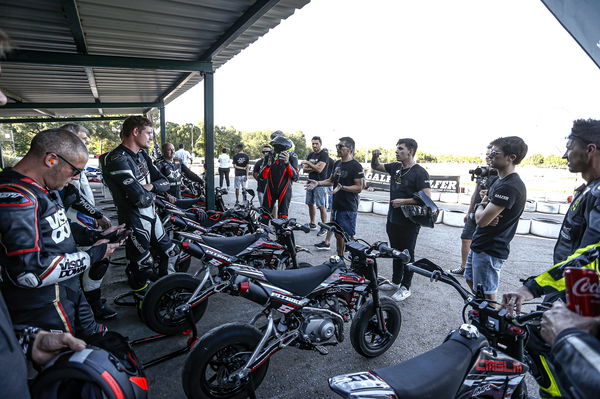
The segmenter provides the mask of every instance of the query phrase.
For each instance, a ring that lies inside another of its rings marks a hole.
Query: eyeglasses
[[[504,152],[500,152],[498,151],[493,150],[489,152],[487,156],[490,158],[496,157],[498,155],[502,155],[503,153]]]
[[[56,153],[48,152],[46,152],[46,155],[50,154],[54,154],[59,158],[65,162],[71,167],[72,171],[72,177],[74,177],[81,174],[82,173],[82,169],[80,169],[75,166],[62,156]]]
[[[337,144],[336,147],[337,149],[346,148],[350,148],[346,145],[342,144]]]

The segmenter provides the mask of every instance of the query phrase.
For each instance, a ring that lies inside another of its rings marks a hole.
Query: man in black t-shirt
[[[331,176],[334,170],[334,168],[335,160],[329,156],[329,152],[327,148],[323,148],[322,150],[327,156],[327,170],[325,175],[327,180],[330,176]],[[327,198],[327,210],[329,213],[332,209],[333,197],[333,189],[331,186],[327,186],[326,189],[328,197]]]
[[[304,171],[308,172],[308,179],[317,181],[326,180],[327,176],[327,165],[328,155],[321,149],[322,143],[320,136],[314,136],[311,141],[313,152],[309,154],[306,161],[301,161]],[[323,223],[327,222],[327,191],[326,187],[316,187],[315,189],[306,191],[306,199],[305,201],[308,206],[309,210],[310,223],[309,224],[311,229],[316,229],[317,226],[315,222],[316,216],[316,208],[319,207],[320,216]],[[317,235],[321,236],[325,234],[325,229],[321,228]]]
[[[253,174],[252,172],[254,178],[257,182],[257,189],[258,203],[262,205],[264,193],[266,189],[266,180],[260,176],[260,172],[262,168],[264,161],[264,157],[267,157],[272,151],[272,147],[266,143],[262,148],[261,152],[263,153],[263,158],[259,159],[255,164],[253,168]]]
[[[521,138],[514,136],[497,138],[490,143],[491,147],[488,157],[488,162],[490,166],[498,170],[498,178],[489,189],[487,194],[475,209],[475,219],[477,226],[472,241],[465,270],[465,278],[472,289],[481,285],[486,298],[495,301],[501,267],[509,254],[509,244],[515,234],[519,219],[524,209],[526,201],[526,188],[523,182],[515,171],[515,166],[519,164],[527,152],[527,146]]]
[[[400,250],[409,249],[411,263],[414,260],[414,251],[418,234],[421,226],[405,217],[400,207],[404,205],[421,204],[413,196],[422,189],[426,195],[430,196],[429,176],[426,170],[415,162],[414,158],[418,145],[414,139],[408,138],[401,138],[396,145],[396,162],[384,164],[379,163],[380,152],[376,150],[372,152],[371,169],[390,174],[390,202],[386,226],[386,230],[392,247]],[[381,288],[398,289],[392,296],[393,300],[402,301],[411,295],[410,289],[413,273],[405,267],[404,263],[396,259],[393,263],[393,274],[391,287],[382,286]]]
[[[306,190],[312,190],[320,186],[333,186],[333,196],[332,215],[331,220],[337,222],[349,237],[353,237],[356,232],[356,221],[358,205],[358,194],[361,192],[364,185],[364,174],[362,166],[354,158],[355,141],[349,137],[341,137],[336,147],[340,159],[334,165],[334,170],[332,174],[328,179],[319,181],[309,179],[306,185]],[[344,253],[345,244],[342,236],[336,235],[337,249],[337,254],[341,257]],[[315,245],[317,249],[329,249],[331,234],[328,233],[326,239],[322,242]]]
[[[233,157],[233,163],[235,175],[234,180],[235,196],[236,200],[236,204],[239,203],[239,192],[241,188],[242,190],[243,200],[246,200],[247,177],[247,173],[249,169],[249,159],[248,155],[243,152],[245,146],[241,143],[236,145],[236,153]]]

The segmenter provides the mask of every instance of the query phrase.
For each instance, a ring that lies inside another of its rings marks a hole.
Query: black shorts
[[[470,216],[473,214],[470,214],[464,226],[463,230],[461,234],[461,239],[473,240],[472,239],[473,235],[477,226],[475,221],[474,216]]]

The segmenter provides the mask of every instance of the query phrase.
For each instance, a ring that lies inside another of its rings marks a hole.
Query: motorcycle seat
[[[481,348],[487,345],[487,341],[483,335],[475,339],[469,339],[462,336],[456,330],[449,340],[437,347],[416,357],[393,366],[373,371],[393,388],[399,399],[451,399],[455,398],[472,363],[475,356]]]
[[[333,264],[328,262],[321,265],[301,269],[281,270],[271,270],[263,269],[262,271],[267,281],[278,287],[286,290],[300,296],[306,296],[312,292],[316,287],[329,277],[332,273],[339,265]]]
[[[255,233],[237,237],[213,237],[203,236],[202,238],[205,244],[231,256],[235,256],[244,250],[262,237],[262,233],[258,232]]]

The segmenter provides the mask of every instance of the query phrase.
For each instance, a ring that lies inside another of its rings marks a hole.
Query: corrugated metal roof
[[[311,0],[142,0],[0,0],[0,26],[11,38],[17,50],[81,55],[82,47],[88,56],[129,57],[189,61],[198,61],[209,52],[215,70]],[[158,102],[170,102],[202,80],[200,72],[186,72],[167,70],[153,70],[16,63],[6,62],[1,65],[0,86],[14,102],[56,103],[61,102],[101,103]],[[58,115],[98,115],[99,109],[44,109]],[[4,109],[0,108],[0,116],[40,116],[39,112],[23,109]],[[144,107],[123,109],[103,109],[103,113],[142,113]],[[247,17],[249,12],[258,8],[261,12],[240,29],[233,31]],[[83,33],[83,37],[77,37],[78,25]]]

